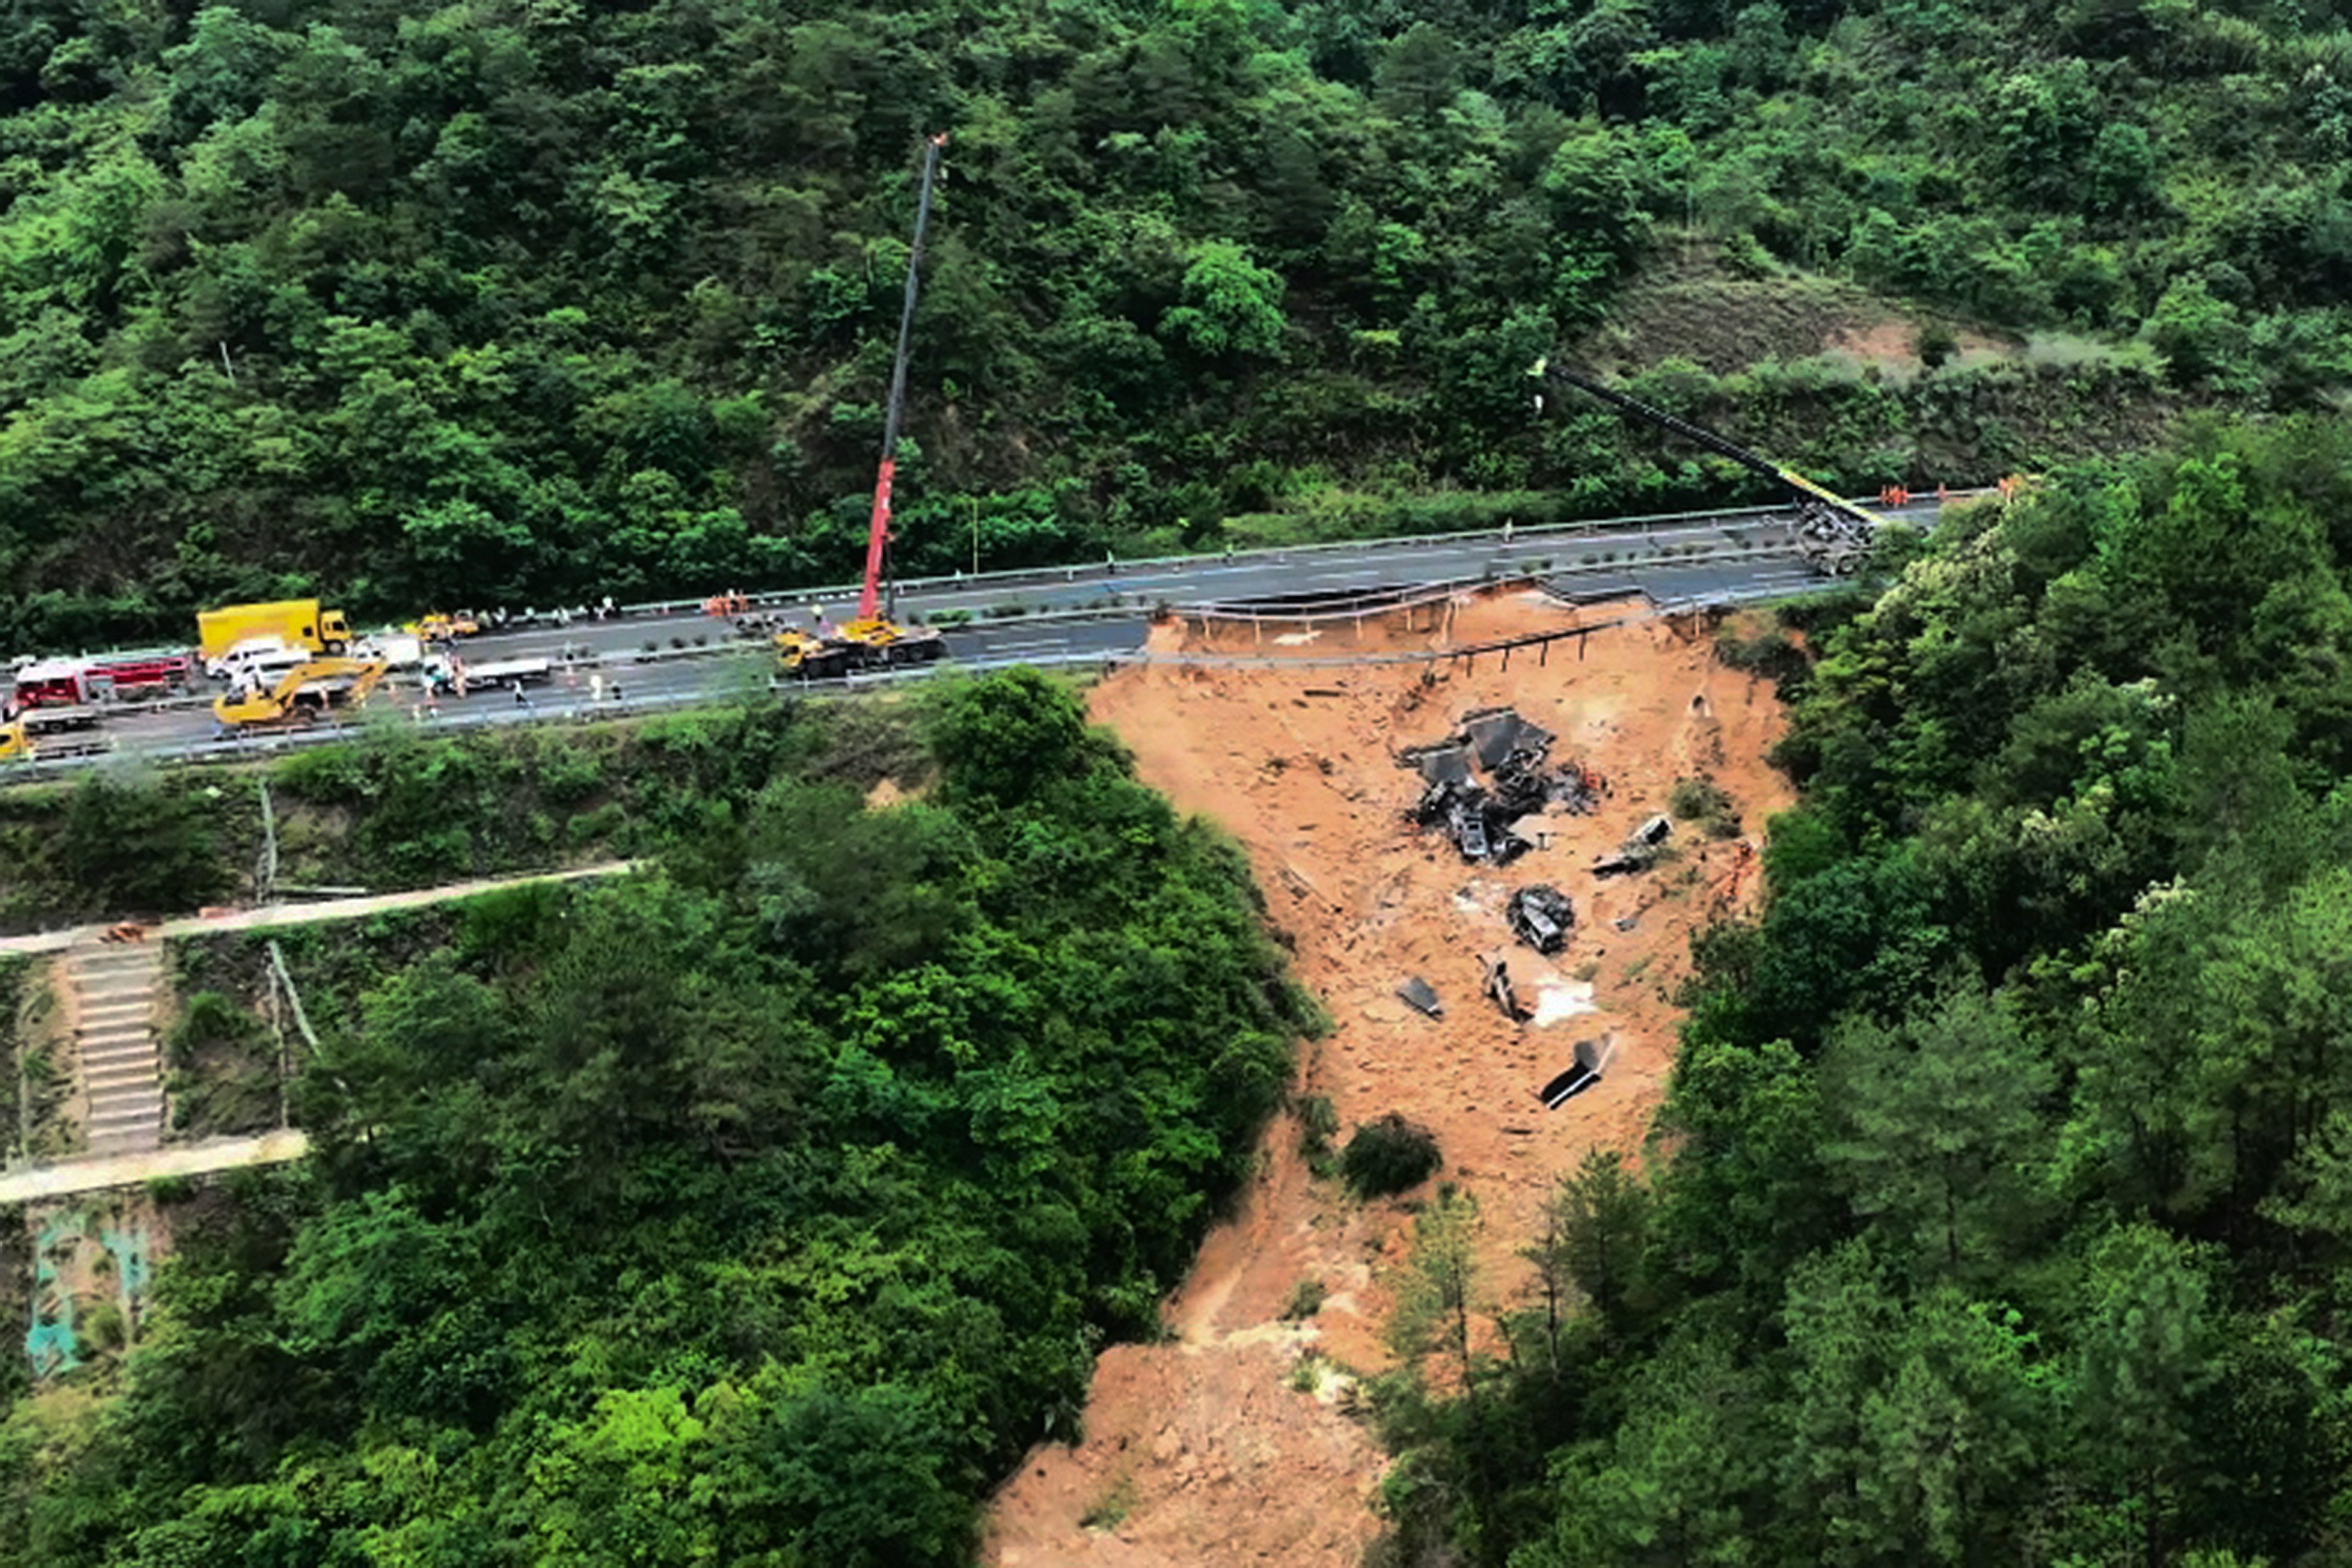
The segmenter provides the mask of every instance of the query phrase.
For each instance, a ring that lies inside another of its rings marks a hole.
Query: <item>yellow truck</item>
[[[79,755],[109,749],[110,742],[97,731],[101,718],[98,710],[88,708],[31,708],[0,726],[0,763]]]
[[[352,638],[345,616],[341,610],[322,610],[317,598],[232,605],[199,613],[197,617],[202,658],[208,667],[215,665],[236,644],[273,638],[319,655],[340,656],[347,650]]]

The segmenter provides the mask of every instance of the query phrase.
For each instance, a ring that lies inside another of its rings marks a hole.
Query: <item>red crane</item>
[[[944,132],[930,137],[927,145],[886,420],[885,434],[870,516],[868,548],[857,616],[860,621],[874,621],[881,612],[880,595],[890,535],[891,499],[907,381],[912,324],[918,300],[920,272],[936,174],[947,137]]]

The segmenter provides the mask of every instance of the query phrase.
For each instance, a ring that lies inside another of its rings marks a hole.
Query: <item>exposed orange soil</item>
[[[1733,797],[1750,838],[1791,795],[1762,760],[1782,722],[1769,688],[1713,661],[1710,633],[1652,621],[1554,646],[1543,665],[1531,650],[1461,664],[1282,668],[1149,665],[1124,670],[1096,689],[1091,710],[1135,752],[1141,777],[1244,846],[1299,979],[1325,1002],[1338,1027],[1302,1058],[1297,1093],[1330,1096],[1344,1131],[1396,1109],[1435,1131],[1452,1180],[1483,1205],[1483,1278],[1497,1302],[1524,1288],[1526,1266],[1517,1258],[1558,1179],[1596,1145],[1634,1149],[1657,1102],[1671,1059],[1689,933],[1720,914],[1737,849],[1677,825],[1678,856],[1637,877],[1598,882],[1590,864],[1665,801],[1676,778],[1706,772]],[[1292,1375],[1309,1349],[1358,1373],[1383,1368],[1384,1272],[1405,1256],[1412,1213],[1397,1202],[1361,1205],[1306,1171],[1295,1121],[1270,1128],[1259,1173],[1167,1308],[1173,1343],[1112,1348],[1099,1361],[1080,1446],[1039,1447],[996,1499],[982,1558],[998,1568],[1157,1568],[1214,1563],[1354,1564],[1381,1527],[1371,1507],[1385,1461],[1367,1426],[1348,1415],[1339,1378],[1299,1392]],[[1552,761],[1582,760],[1604,773],[1612,793],[1595,817],[1549,812],[1520,826],[1540,847],[1507,869],[1464,865],[1450,845],[1403,819],[1421,785],[1393,754],[1445,737],[1467,711],[1506,702],[1556,733]],[[1456,647],[1578,624],[1576,612],[1513,593],[1340,629],[1162,626],[1156,648],[1300,654]],[[1552,961],[1514,942],[1501,914],[1510,890],[1550,881],[1576,902],[1578,934]],[[1588,980],[1595,1010],[1543,1026],[1511,1024],[1480,995],[1478,953],[1506,953],[1523,1000],[1572,1004]],[[1601,1086],[1549,1112],[1536,1095],[1580,1038],[1612,1036],[1616,1050]],[[1446,1016],[1427,1020],[1393,995],[1415,973],[1438,988]],[[1329,1294],[1305,1323],[1281,1321],[1294,1288],[1311,1277]],[[1735,898],[1754,897],[1752,868]]]

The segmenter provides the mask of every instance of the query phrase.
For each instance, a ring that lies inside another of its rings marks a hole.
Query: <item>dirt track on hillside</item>
[[[1477,1196],[1486,1218],[1483,1278],[1497,1300],[1522,1288],[1517,1254],[1555,1181],[1595,1145],[1636,1148],[1669,1070],[1689,932],[1755,894],[1752,864],[1733,879],[1738,847],[1677,828],[1678,857],[1641,877],[1597,882],[1591,862],[1665,800],[1676,778],[1706,773],[1733,797],[1753,847],[1766,816],[1790,803],[1786,783],[1761,762],[1781,724],[1769,688],[1713,662],[1711,634],[1659,622],[1605,631],[1512,661],[1292,669],[1146,664],[1097,687],[1092,711],[1134,751],[1143,778],[1244,845],[1302,981],[1326,1002],[1338,1028],[1303,1056],[1297,1092],[1329,1096],[1344,1129],[1398,1109],[1437,1132],[1449,1179]],[[1412,1217],[1402,1204],[1359,1205],[1307,1172],[1287,1117],[1270,1129],[1260,1173],[1167,1309],[1173,1343],[1113,1348],[1100,1359],[1079,1447],[1041,1447],[995,1500],[982,1558],[998,1568],[1168,1568],[1193,1564],[1354,1565],[1381,1528],[1372,1506],[1385,1461],[1366,1426],[1345,1414],[1344,1379],[1297,1375],[1308,1352],[1361,1373],[1385,1366],[1383,1271],[1402,1258]],[[1402,819],[1421,785],[1393,753],[1445,736],[1465,711],[1507,703],[1557,734],[1552,761],[1585,761],[1610,782],[1597,816],[1529,818],[1548,841],[1507,869],[1465,866],[1448,844]],[[1516,594],[1458,603],[1447,612],[1323,629],[1160,627],[1155,648],[1326,655],[1462,646],[1578,624],[1576,611]],[[1512,889],[1550,881],[1576,901],[1577,940],[1554,961],[1514,945],[1500,911]],[[1479,995],[1480,952],[1507,952],[1518,987],[1573,1014],[1547,1026],[1512,1025]],[[1599,1088],[1548,1112],[1535,1092],[1584,1037],[1613,1038],[1616,1052]],[[1446,1016],[1426,1019],[1394,997],[1398,984],[1417,973],[1440,991]],[[1307,1321],[1282,1321],[1296,1286],[1311,1278],[1328,1294]],[[1624,606],[1600,606],[1587,621],[1617,618]]]

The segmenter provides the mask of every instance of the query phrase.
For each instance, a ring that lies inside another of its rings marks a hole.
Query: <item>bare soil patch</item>
[[[1705,629],[1652,621],[1532,651],[1454,663],[1286,668],[1151,665],[1127,669],[1095,689],[1091,710],[1134,751],[1143,778],[1230,833],[1246,850],[1301,981],[1324,1000],[1338,1026],[1303,1058],[1296,1094],[1330,1098],[1341,1134],[1395,1109],[1436,1131],[1450,1180],[1476,1195],[1486,1215],[1485,1273],[1497,1294],[1517,1289],[1526,1267],[1516,1257],[1555,1182],[1595,1146],[1635,1147],[1659,1097],[1675,1043],[1675,988],[1687,972],[1689,934],[1755,894],[1752,872],[1732,883],[1738,846],[1678,824],[1671,858],[1645,874],[1601,882],[1589,867],[1643,818],[1665,809],[1675,780],[1706,773],[1728,796],[1751,846],[1791,793],[1762,760],[1782,722],[1769,687],[1715,662]],[[1310,1354],[1362,1373],[1383,1367],[1384,1270],[1403,1257],[1412,1215],[1405,1203],[1358,1204],[1306,1168],[1294,1120],[1271,1127],[1259,1174],[1166,1310],[1173,1343],[1114,1348],[1100,1360],[1079,1447],[1038,1448],[998,1496],[982,1557],[999,1568],[1137,1567],[1220,1563],[1352,1565],[1381,1528],[1372,1505],[1385,1461],[1367,1427],[1349,1415],[1346,1380],[1300,1364]],[[1505,703],[1553,732],[1552,761],[1583,761],[1606,777],[1610,793],[1594,816],[1546,814],[1520,824],[1540,847],[1509,868],[1465,864],[1447,841],[1404,820],[1422,786],[1396,753],[1444,737],[1467,711]],[[1578,625],[1578,614],[1533,595],[1506,594],[1280,643],[1271,629],[1160,627],[1155,647],[1330,654],[1451,647]],[[1570,894],[1580,920],[1574,942],[1549,960],[1514,942],[1502,916],[1512,889],[1540,881]],[[1582,1037],[1612,1037],[1616,1050],[1601,1085],[1551,1112],[1536,1095]],[[1480,995],[1480,953],[1507,955],[1523,997],[1562,1016],[1548,1025],[1513,1025]],[[1414,974],[1438,989],[1445,1016],[1424,1018],[1394,994]],[[1312,1314],[1287,1321],[1307,1279],[1325,1292]],[[1601,605],[1585,624],[1626,613]]]
[[[1916,336],[1930,319],[1849,281],[1811,275],[1751,279],[1731,275],[1712,247],[1696,247],[1687,257],[1672,250],[1623,291],[1606,325],[1578,347],[1579,363],[1633,374],[1673,355],[1686,358],[1720,376],[1765,360],[1795,361],[1837,352],[1903,374],[1919,370]],[[1962,352],[2013,352],[2019,347],[1946,320]]]

